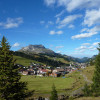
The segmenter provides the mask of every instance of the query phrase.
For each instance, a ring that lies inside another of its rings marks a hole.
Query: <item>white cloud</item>
[[[81,46],[78,48],[76,48],[76,50],[80,50],[87,49],[87,47],[85,46]]]
[[[54,23],[52,21],[48,21],[48,24],[53,25]]]
[[[98,40],[98,38],[94,39],[97,40]]]
[[[63,34],[63,31],[55,31],[53,30],[49,32],[49,34],[53,35],[56,34],[60,34],[58,35]]]
[[[88,25],[88,27],[89,27],[96,24],[100,24],[100,9],[97,10],[95,9],[91,10],[87,10],[86,13],[84,20],[83,25]]]
[[[71,24],[67,27],[73,29],[75,26],[72,24]]]
[[[93,47],[95,46],[91,46],[87,48],[92,49],[95,48]]]
[[[61,28],[66,26],[66,25],[71,23],[78,18],[82,17],[82,15],[70,15],[66,17],[61,21],[60,22],[58,28]]]
[[[85,43],[81,44],[81,46],[75,49],[76,51],[74,52],[79,53],[77,52],[81,53],[85,52],[83,53],[88,52],[94,51],[92,52],[96,51],[97,53],[97,47],[99,42],[95,42],[91,44],[89,43]]]
[[[57,24],[60,22],[60,18],[58,17],[56,21],[56,25]]]
[[[100,26],[98,25],[99,26],[95,26],[95,27],[91,29],[87,29],[87,32],[86,33],[82,33],[77,35],[72,36],[71,38],[74,39],[79,39],[83,38],[90,37],[94,35],[98,34],[98,33],[100,30]]]
[[[84,33],[76,35],[71,37],[72,39],[76,39],[79,38],[79,39],[83,38],[90,37],[98,33],[96,32],[92,33]]]
[[[89,31],[89,29],[88,28],[84,28],[80,31],[83,32]]]
[[[77,9],[86,9],[95,8],[99,8],[100,7],[99,3],[100,5],[100,0],[44,0],[47,6],[51,6],[57,4],[58,7],[61,6],[65,7],[66,10],[70,12]]]
[[[84,43],[81,45],[88,46],[91,44],[89,43]]]
[[[59,7],[60,6],[65,6],[63,7],[67,8],[67,6],[71,0],[56,0]]]
[[[97,48],[93,47],[95,48],[91,48],[90,50],[93,51],[97,50]]]
[[[46,22],[44,21],[40,21],[40,24],[44,24]]]
[[[97,46],[99,43],[100,42],[95,42],[94,41],[93,46]]]
[[[78,51],[80,53],[82,53],[86,51],[87,50],[83,49]]]
[[[51,6],[51,5],[55,4],[56,0],[44,0],[44,1],[47,6]]]
[[[56,34],[63,34],[63,31],[57,31]]]
[[[59,49],[65,47],[63,46],[56,46],[56,49]]]
[[[65,13],[65,10],[62,10],[62,11],[55,16],[55,17],[59,17]]]
[[[93,43],[92,43],[90,47],[87,47],[92,51],[98,50],[97,49],[98,45],[100,42],[95,42]]]
[[[78,53],[77,52],[81,53],[85,52],[88,48],[85,46],[81,46],[75,49],[76,51],[74,52]]]
[[[92,51],[96,50],[96,47],[92,46],[88,47],[88,49]]]
[[[21,24],[23,23],[23,18],[19,17],[17,18],[12,19],[14,18],[7,18],[7,22],[0,22],[0,27],[1,25],[4,29],[8,29],[12,28],[17,27]]]
[[[84,4],[88,3],[89,0],[72,0],[68,3],[67,8],[67,9],[69,12],[77,8],[81,8],[84,7]]]
[[[15,44],[14,43],[12,47],[19,47],[20,45],[17,41]]]
[[[45,27],[48,28],[49,26],[55,24],[51,21],[49,21],[47,22]]]
[[[56,51],[56,53],[61,53],[61,51]]]
[[[52,30],[52,32],[51,30],[49,34],[53,35],[57,33],[56,32]]]

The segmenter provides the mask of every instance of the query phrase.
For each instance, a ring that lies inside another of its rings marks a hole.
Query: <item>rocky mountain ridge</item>
[[[23,49],[18,50],[18,51],[26,53],[30,53],[41,54],[39,53],[44,54],[55,54],[55,52],[47,48],[46,48],[42,45],[30,45],[28,46],[21,48]]]
[[[88,60],[92,59],[87,57],[81,58],[76,58],[71,56],[63,55],[59,53],[55,53],[54,51],[47,48],[42,45],[31,45],[24,47],[21,49],[17,51],[22,52],[26,54],[39,54],[51,56],[61,58],[63,58],[68,61],[72,61],[81,63],[88,62],[90,61]]]

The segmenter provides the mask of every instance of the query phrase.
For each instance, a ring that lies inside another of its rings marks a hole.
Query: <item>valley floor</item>
[[[92,77],[94,70],[94,66],[90,66],[83,70],[76,71],[72,73],[66,74],[64,79],[64,77],[53,78],[55,77],[36,77],[33,75],[34,76],[30,75],[22,76],[21,81],[24,81],[28,83],[28,89],[31,90],[35,90],[35,92],[33,96],[33,97],[35,96],[36,97],[40,96],[45,97],[49,97],[52,89],[52,84],[55,84],[56,89],[58,93],[58,95],[65,95],[63,94],[67,95],[65,94],[69,95],[68,94],[74,95],[73,94],[81,91],[84,86],[85,83],[87,83],[91,84],[92,82]],[[85,97],[81,98],[74,99],[77,100],[100,100],[100,97],[94,98],[96,97]]]
[[[100,97],[81,97],[83,98],[78,98],[74,100],[100,100]]]

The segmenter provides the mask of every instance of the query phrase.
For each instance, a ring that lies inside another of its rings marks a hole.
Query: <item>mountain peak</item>
[[[40,44],[41,45],[34,45],[30,44],[29,47],[34,48],[34,47],[37,48],[46,48],[44,46]]]
[[[38,53],[49,54],[55,54],[55,52],[51,50],[44,47],[44,46],[40,44],[41,45],[34,45],[30,44],[29,46],[24,47],[18,51],[21,51],[19,52],[29,53],[33,53],[40,54]]]

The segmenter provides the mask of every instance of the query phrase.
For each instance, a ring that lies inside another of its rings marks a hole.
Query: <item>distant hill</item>
[[[89,62],[90,58],[87,57],[79,58],[74,57],[65,55],[63,56],[69,60],[67,61],[71,61],[80,63],[84,63]]]
[[[62,60],[58,59],[54,58],[56,57],[51,57],[46,55],[36,54],[27,54],[22,52],[16,51],[17,52],[13,52],[14,56],[16,56],[24,58],[29,60],[33,60],[32,63],[34,61],[38,63],[42,63],[42,64],[54,67],[64,66],[69,65],[67,60],[65,63],[64,59],[60,59]],[[19,59],[19,58],[18,57],[18,59]]]
[[[83,63],[89,62],[90,58],[86,57],[82,57],[84,58],[74,58],[76,62]]]

